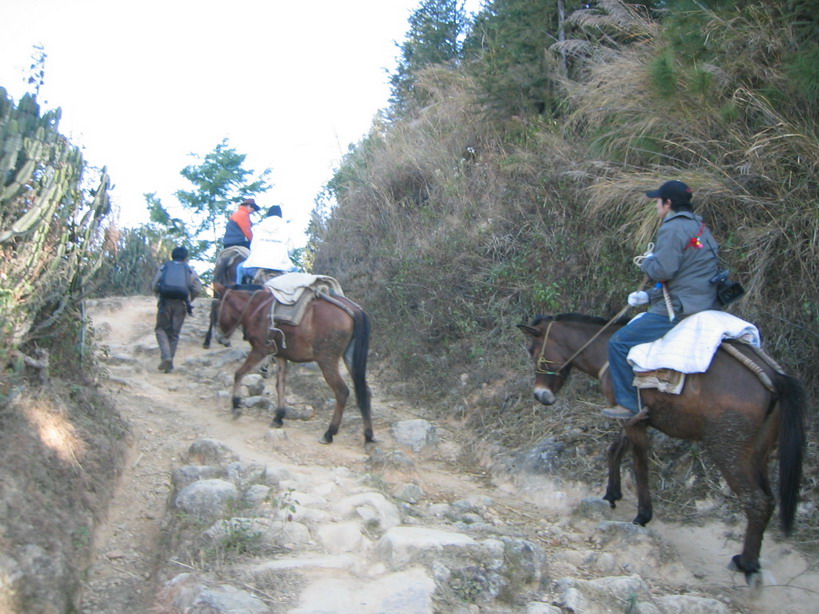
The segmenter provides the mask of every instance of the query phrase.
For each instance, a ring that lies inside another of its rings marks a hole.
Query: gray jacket
[[[710,231],[703,223],[702,218],[689,211],[672,211],[663,220],[656,239],[653,254],[645,258],[640,267],[653,283],[664,282],[670,293],[675,314],[682,317],[710,309],[721,309],[716,297],[716,285],[710,281],[719,270],[717,253],[719,248]],[[649,312],[664,315],[668,314],[661,287],[649,288],[650,303]],[[698,247],[694,244],[697,237],[702,246]]]

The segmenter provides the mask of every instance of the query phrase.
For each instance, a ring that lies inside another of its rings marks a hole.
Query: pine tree
[[[468,24],[462,0],[424,0],[409,20],[410,27],[405,40],[400,46],[401,54],[395,73],[390,77],[391,89],[390,101],[395,114],[400,114],[416,104],[423,104],[424,100],[423,94],[415,90],[415,79],[418,71],[431,65],[458,62],[461,57],[463,40]]]
[[[471,32],[464,43],[464,56],[481,89],[482,102],[502,115],[550,111],[554,105],[553,79],[560,68],[555,57],[548,53],[548,47],[560,39],[563,24],[562,16],[586,3],[573,0],[494,0],[485,5],[482,11],[477,15]]]

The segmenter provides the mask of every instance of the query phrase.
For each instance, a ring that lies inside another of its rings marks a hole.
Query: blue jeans
[[[616,403],[630,410],[635,414],[638,412],[638,389],[633,385],[634,373],[632,367],[627,361],[627,356],[630,349],[637,345],[657,340],[663,336],[677,324],[680,320],[669,321],[668,316],[651,313],[645,313],[640,317],[633,321],[615,333],[610,339],[608,348],[609,364]]]
[[[237,266],[236,272],[237,276],[236,284],[242,284],[242,280],[244,276],[254,277],[258,271],[260,267],[251,267],[245,268],[242,261]]]

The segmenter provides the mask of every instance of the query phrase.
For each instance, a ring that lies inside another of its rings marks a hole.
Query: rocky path
[[[819,580],[816,563],[768,537],[764,549],[769,585],[762,594],[751,594],[742,577],[725,570],[725,563],[738,549],[743,525],[678,526],[654,521],[649,529],[630,525],[635,503],[628,498],[614,511],[596,497],[598,488],[530,476],[501,477],[460,463],[462,445],[458,425],[427,422],[423,408],[412,406],[412,399],[390,399],[371,375],[377,445],[365,450],[358,411],[352,403],[333,445],[317,443],[330,418],[331,392],[312,365],[292,366],[287,403],[296,410],[283,429],[270,430],[267,406],[276,398],[272,380],[249,376],[251,406],[238,421],[231,418],[229,392],[232,376],[248,347],[236,337],[232,348],[201,349],[207,310],[201,300],[186,323],[173,373],[159,374],[154,330],[155,300],[150,297],[99,300],[89,307],[99,339],[108,347],[104,360],[110,376],[103,382],[132,428],[127,464],[106,523],[95,539],[96,558],[87,575],[80,611],[85,614],[159,613],[422,614],[641,612],[645,613],[815,613]]]

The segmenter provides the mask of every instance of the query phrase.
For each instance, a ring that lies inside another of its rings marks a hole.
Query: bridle
[[[551,328],[555,321],[553,318],[549,323],[546,329],[540,353],[536,361],[535,368],[535,373],[546,375],[559,375],[560,370],[556,371],[548,370],[547,366],[555,362],[546,358],[544,354]]]
[[[551,319],[544,334],[544,339],[535,366],[535,373],[539,374],[557,376],[567,367],[571,364],[573,360],[598,338],[606,328],[622,316],[629,307],[627,304],[621,311],[612,318],[593,335],[577,350],[556,370],[548,369],[548,366],[555,363],[545,357],[545,351],[552,325],[557,320]]]

